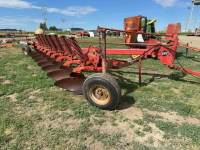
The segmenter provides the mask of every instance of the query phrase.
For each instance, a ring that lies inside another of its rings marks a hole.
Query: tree
[[[45,22],[44,23],[40,23],[40,29],[43,29],[44,31],[48,30],[48,29]]]
[[[54,26],[50,26],[49,29],[51,31],[57,31],[57,28]]]
[[[43,29],[43,23],[40,23],[40,29]]]
[[[45,22],[43,24],[43,30],[47,31],[48,29]]]
[[[181,32],[181,28],[180,26],[179,32]],[[176,23],[179,25],[181,25],[181,23]]]

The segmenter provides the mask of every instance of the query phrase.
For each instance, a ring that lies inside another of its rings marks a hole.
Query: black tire
[[[111,110],[115,108],[121,99],[121,90],[119,85],[117,81],[111,76],[106,74],[100,73],[95,73],[87,78],[83,84],[82,90],[85,98],[88,102],[90,105],[95,106],[101,109],[106,110]],[[98,92],[100,93],[97,93]]]
[[[22,51],[24,55],[29,56],[29,55],[31,51],[30,47],[27,45],[22,45]]]

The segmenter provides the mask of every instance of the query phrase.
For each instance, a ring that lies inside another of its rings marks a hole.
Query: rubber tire
[[[22,51],[24,55],[29,56],[29,54],[31,51],[30,47],[27,45],[22,45]],[[24,53],[24,48],[26,50],[27,54]]]
[[[111,76],[106,74],[100,73],[95,73],[87,78],[83,84],[82,90],[85,98],[90,105],[95,106],[101,109],[106,110],[111,110],[115,108],[117,106],[121,99],[121,90],[119,85],[117,81]],[[110,99],[108,103],[104,105],[100,105],[94,102],[91,98],[89,94],[89,92],[90,88],[94,85],[101,85],[105,87],[108,91],[110,95]]]

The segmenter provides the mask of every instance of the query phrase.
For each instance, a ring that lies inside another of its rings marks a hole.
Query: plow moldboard
[[[70,78],[71,71],[61,69],[59,70],[58,70],[47,73],[47,76],[54,79],[58,81],[59,80],[67,78]]]
[[[54,61],[45,61],[38,63],[38,66],[42,67],[50,65],[52,65],[52,62]]]
[[[74,77],[69,77],[71,78],[66,78],[55,82],[54,85],[64,89],[66,90],[73,91],[75,95],[76,94],[82,94],[82,87],[85,80],[85,79],[76,78]]]

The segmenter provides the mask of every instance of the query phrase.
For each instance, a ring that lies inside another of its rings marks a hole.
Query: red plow
[[[98,31],[102,34],[102,41],[99,37],[99,42],[88,42],[91,43],[99,43],[99,47],[88,46],[87,48],[81,48],[74,37],[66,38],[66,36],[49,35],[37,34],[35,35],[36,41],[27,40],[27,45],[23,45],[22,48],[23,53],[32,57],[37,64],[45,71],[46,71],[48,76],[56,80],[54,85],[67,90],[71,91],[75,94],[83,94],[85,98],[91,105],[104,109],[110,110],[115,108],[121,99],[121,92],[120,87],[116,80],[110,75],[106,74],[108,69],[119,69],[133,64],[139,61],[139,81],[141,86],[141,64],[142,58],[145,58],[149,55],[156,55],[159,60],[170,69],[174,69],[196,75],[200,77],[200,73],[186,69],[182,67],[173,65],[177,47],[178,45],[184,47],[186,46],[178,44],[178,31],[181,25],[173,24],[169,24],[168,26],[166,35],[152,34],[141,32],[141,27],[136,24],[133,19],[131,28],[128,30],[120,30],[98,27]],[[142,34],[145,38],[145,42],[141,43],[137,42],[121,43],[106,43],[106,30],[124,32],[126,36],[125,39],[134,37],[139,34]],[[132,61],[122,61],[107,57],[106,54],[121,55],[141,55]],[[107,49],[105,44],[113,44],[128,45],[130,49]],[[158,39],[152,39],[147,35],[165,36],[167,43],[163,43]],[[86,78],[82,73],[84,70],[95,71],[100,71],[96,73]],[[188,47],[185,47],[196,51],[200,51],[199,49]],[[29,46],[30,44],[35,51],[32,52]],[[140,17],[140,22],[142,17]]]

